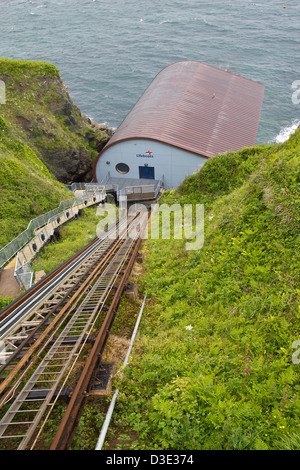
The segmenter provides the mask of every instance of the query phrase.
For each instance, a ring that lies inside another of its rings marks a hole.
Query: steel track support
[[[114,319],[118,305],[122,295],[123,291],[126,286],[136,257],[142,240],[140,237],[137,241],[129,262],[126,268],[116,292],[94,344],[90,354],[86,362],[78,382],[74,390],[65,414],[49,450],[68,450],[71,445],[76,428],[82,409],[83,403],[87,393],[89,384],[93,375],[97,362],[101,356],[109,334],[110,329]]]

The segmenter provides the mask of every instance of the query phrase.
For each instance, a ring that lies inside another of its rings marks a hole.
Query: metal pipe
[[[104,443],[107,431],[109,426],[116,401],[119,391],[119,387],[114,393],[114,394],[107,412],[105,420],[101,430],[97,444],[95,450],[101,450]],[[123,364],[123,369],[127,366],[132,347],[135,340],[139,325],[142,316],[147,295],[146,293],[136,322],[136,323],[131,339],[129,347]],[[121,383],[123,379],[122,377],[120,383]]]

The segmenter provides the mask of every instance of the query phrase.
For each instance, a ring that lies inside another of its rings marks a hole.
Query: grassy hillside
[[[72,197],[72,193],[66,190],[65,186],[56,181],[45,166],[38,158],[34,152],[23,142],[15,136],[4,120],[0,116],[0,192],[1,196],[0,201],[0,249],[27,228],[29,221],[33,218],[58,206],[61,200]]]
[[[32,265],[34,272],[41,271],[41,270],[48,274],[58,266],[76,253],[93,239],[97,234],[97,226],[101,220],[102,216],[97,215],[97,205],[84,209],[78,218],[61,227],[60,230],[60,237],[58,241],[46,245],[43,250],[33,262]]]
[[[121,434],[127,433],[127,439],[116,441],[124,448],[173,449],[300,449],[300,365],[292,357],[300,347],[294,348],[293,342],[300,339],[300,128],[285,144],[259,146],[211,158],[199,172],[186,179],[177,191],[166,192],[161,201],[168,204],[203,203],[205,207],[205,243],[200,251],[185,251],[185,240],[149,240],[144,244],[145,260],[145,272],[140,286],[149,296],[143,317],[140,335],[122,384],[109,436],[115,439]]]
[[[61,200],[74,196],[64,186],[58,182],[69,183],[73,181],[91,181],[92,161],[109,137],[107,131],[90,122],[73,103],[65,86],[61,80],[57,68],[51,64],[41,62],[0,59],[0,79],[5,85],[5,103],[0,105],[0,249],[26,228],[31,219],[58,206]]]
[[[36,154],[59,181],[68,184],[74,181],[92,181],[92,162],[109,138],[109,130],[93,123],[83,115],[73,102],[67,89],[61,79],[58,70],[54,65],[43,62],[0,59],[0,80],[4,81],[6,94],[6,103],[0,106],[0,114],[17,137],[26,143]]]

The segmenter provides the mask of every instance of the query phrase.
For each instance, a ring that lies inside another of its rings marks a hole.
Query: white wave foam
[[[290,136],[291,136],[300,125],[300,120],[294,120],[291,125],[285,127],[281,129],[279,133],[275,139],[275,143],[282,143],[288,140]]]

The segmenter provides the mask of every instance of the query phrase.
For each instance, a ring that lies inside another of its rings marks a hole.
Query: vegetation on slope
[[[65,186],[56,181],[44,164],[38,158],[34,152],[23,142],[15,136],[4,120],[0,116],[0,188],[1,192],[0,205],[0,249],[27,228],[29,221],[33,218],[58,206],[61,200],[72,197],[72,193],[66,190]]]
[[[97,226],[101,220],[102,216],[97,215],[97,207],[90,207],[83,210],[79,218],[71,221],[60,228],[60,237],[58,241],[50,243],[45,246],[43,250],[32,264],[33,272],[43,271],[47,274],[75,254],[93,239],[97,236]]]
[[[68,184],[74,181],[91,181],[93,160],[109,139],[109,130],[94,123],[84,116],[74,104],[64,84],[60,78],[59,72],[54,65],[43,62],[0,59],[0,79],[5,83],[6,99],[6,104],[0,105],[0,114],[17,137],[26,143],[36,154],[59,181]]]
[[[300,426],[298,417],[300,409],[300,366],[294,342],[300,339],[299,279],[300,275],[300,129],[285,144],[260,146],[218,156],[209,160],[199,172],[186,179],[177,191],[166,192],[160,202],[170,204],[203,203],[205,207],[205,243],[200,251],[185,251],[185,240],[149,240],[144,244],[146,273],[141,280],[141,287],[149,296],[134,354],[125,374],[112,423],[115,434],[133,431],[140,434],[132,447],[154,449],[300,449]],[[122,447],[131,446],[129,438]]]
[[[0,79],[5,85],[5,103],[0,105],[0,249],[27,228],[30,219],[57,207],[62,199],[73,197],[72,193],[66,190],[64,185],[57,182],[68,183],[74,181],[90,181],[92,177],[92,161],[109,138],[107,130],[102,130],[86,118],[73,103],[66,88],[60,78],[58,70],[54,65],[42,62],[0,59]]]

